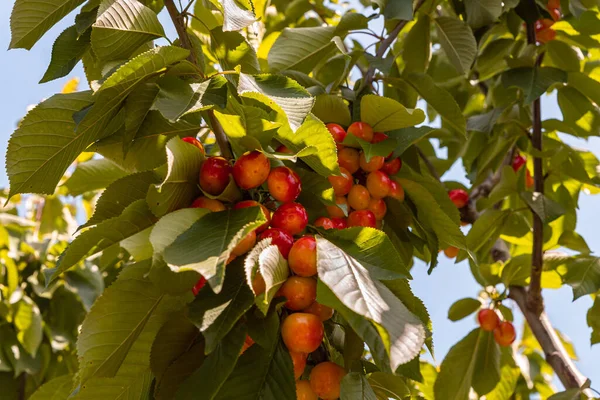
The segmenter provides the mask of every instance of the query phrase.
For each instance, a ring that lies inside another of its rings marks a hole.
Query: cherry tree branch
[[[187,59],[195,65],[199,66],[196,57],[187,29],[184,12],[179,12],[173,0],[164,0],[165,7],[166,7],[179,37],[181,47],[189,50],[190,54]],[[226,135],[221,125],[216,118],[213,110],[209,109],[206,113],[208,117],[208,122],[214,132],[216,140],[222,155],[227,159],[232,159],[233,155]]]

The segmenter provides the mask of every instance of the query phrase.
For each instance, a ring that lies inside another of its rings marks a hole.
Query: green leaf
[[[159,88],[155,83],[147,83],[140,86],[128,96],[124,103],[125,121],[125,130],[123,134],[123,153],[126,154],[129,150],[136,135],[142,126],[149,112],[152,105],[158,96]]]
[[[592,256],[580,256],[569,259],[565,265],[566,271],[564,278],[565,283],[569,284],[573,289],[574,300],[586,295],[594,293],[600,290],[600,258]]]
[[[503,73],[501,79],[504,87],[509,87],[514,86],[519,88],[523,91],[524,103],[530,103],[541,96],[552,85],[559,82],[567,83],[567,73],[557,68],[547,67],[534,68],[530,67],[520,67],[518,68],[513,68]]]
[[[550,60],[552,65],[568,72],[579,72],[581,68],[580,65],[580,61],[577,53],[570,45],[558,40],[553,40],[546,43],[546,56]]]
[[[541,218],[543,223],[549,223],[563,215],[566,211],[562,205],[550,199],[541,193],[535,192],[521,192],[520,196],[539,217]]]
[[[242,8],[233,0],[222,0],[223,10],[223,31],[239,31],[255,22],[256,19],[253,12]]]
[[[408,0],[371,0],[371,2],[377,4],[380,9],[380,13],[383,14],[386,20],[405,20],[410,21],[413,17],[413,10],[412,1]]]
[[[159,111],[168,119],[174,121],[178,120],[183,115],[208,109],[216,105],[220,107],[225,107],[227,102],[226,96],[227,94],[226,82],[225,78],[218,76],[200,83],[190,83],[173,76],[164,76],[158,83],[160,91],[152,108]]]
[[[179,389],[180,385],[198,369],[200,368],[204,361],[203,348],[203,342],[198,342],[194,344],[168,367],[161,379],[156,381],[154,392],[155,400],[162,400],[173,399],[173,394]]]
[[[397,400],[403,400],[410,397],[410,389],[401,377],[394,375],[381,372],[374,372],[368,376],[368,382],[377,397],[377,399],[382,400],[392,399]]]
[[[515,363],[513,359],[511,348],[501,348],[502,356],[502,362],[500,380],[493,390],[486,394],[486,399],[491,400],[508,400],[514,394],[517,383],[521,375],[521,371]]]
[[[399,156],[403,154],[408,148],[435,131],[435,128],[425,126],[419,127],[410,127],[392,131],[388,132],[388,136],[397,139],[397,146],[394,155]]]
[[[90,35],[91,31],[87,31],[80,36],[75,25],[73,25],[62,32],[55,41],[52,50],[51,61],[44,75],[39,83],[44,83],[68,75],[80,60],[85,52],[89,48],[90,42]]]
[[[465,5],[467,16],[467,23],[474,29],[476,29],[486,25],[491,25],[495,23],[503,12],[503,2],[500,0],[465,0]]]
[[[213,213],[209,213],[196,222],[170,245],[166,247],[163,258],[173,270],[177,271],[194,270],[205,277],[214,291],[218,293],[222,288],[225,272],[225,264],[235,246],[253,230],[257,228],[267,220],[258,206],[235,210],[229,210]]]
[[[471,251],[476,252],[488,245],[495,242],[502,232],[504,225],[512,212],[505,210],[500,210],[490,209],[482,213],[472,226],[467,235],[467,246]]]
[[[246,282],[244,270],[240,262],[233,262],[228,268],[222,290],[217,295],[207,286],[201,290],[189,308],[189,318],[201,331],[206,342],[205,353],[209,354],[216,349],[217,345],[243,315],[250,309],[254,302],[254,296]]]
[[[406,76],[406,80],[419,94],[424,100],[440,114],[444,122],[451,126],[455,132],[466,135],[466,121],[462,111],[451,94],[447,90],[443,89],[436,85],[431,76],[421,73],[411,73]]]
[[[103,0],[98,10],[98,16],[92,28],[91,43],[96,56],[104,60],[115,60],[127,58],[144,43],[165,36],[164,31],[155,12],[136,0]]]
[[[495,341],[493,333],[480,330],[477,347],[475,367],[473,373],[473,387],[478,394],[483,395],[488,393],[494,389],[500,380],[501,376],[501,372],[500,359],[501,355],[499,346]]]
[[[225,70],[236,70],[238,66],[243,74],[255,74],[260,73],[260,68],[255,50],[248,42],[243,35],[237,32],[224,32],[218,27],[210,31],[211,39],[211,47],[221,66]]]
[[[67,374],[55,378],[47,382],[37,389],[34,393],[29,399],[32,400],[53,400],[63,398],[68,398],[71,392],[73,384],[74,374]]]
[[[600,297],[596,297],[596,298],[593,304],[590,308],[587,313],[587,324],[592,330],[590,341],[591,346],[600,342]]]
[[[390,290],[377,280],[372,279],[368,270],[359,262],[344,251],[329,241],[317,235],[317,247],[318,273],[320,280],[332,290],[336,296],[346,307],[376,324],[381,335],[385,335],[386,347],[389,351],[392,370],[414,358],[418,354],[425,340],[425,330],[422,323]]]
[[[471,70],[471,67],[475,60],[477,53],[477,44],[474,36],[469,26],[459,19],[444,16],[439,17],[434,20],[437,29],[438,39],[448,59],[460,74],[465,75]]]
[[[568,78],[567,82],[568,86],[572,87],[578,90],[585,95],[597,105],[600,105],[600,82],[594,79],[583,73],[579,72],[568,72]]]
[[[152,214],[144,200],[136,200],[124,209],[123,213],[117,217],[111,218],[84,232],[77,236],[62,254],[55,268],[45,270],[44,274],[49,278],[47,282],[51,282],[57,279],[61,273],[67,270],[84,258],[97,253],[117,243],[142,231],[155,223],[156,219]]]
[[[318,27],[284,28],[269,51],[268,58],[269,67],[274,71],[296,70],[301,72],[308,73],[319,63],[329,55],[337,47],[333,39],[336,33],[336,28],[332,26]]]
[[[502,282],[507,286],[512,285],[526,286],[528,284],[531,273],[531,254],[522,254],[513,257],[505,264],[502,270],[501,275]]]
[[[412,126],[419,124],[425,120],[425,115],[423,111],[419,109],[407,109],[401,103],[389,98],[373,95],[364,95],[361,100],[361,120],[371,125],[374,131],[384,132],[391,131]]]
[[[336,35],[342,36],[351,30],[368,29],[368,23],[371,18],[357,12],[353,12],[349,11],[344,14],[337,25],[335,30]]]
[[[9,45],[9,49],[18,48],[31,49],[36,42],[53,26],[78,6],[85,0],[53,0],[41,3],[36,0],[16,0],[10,17],[11,37],[11,41]]]
[[[344,101],[342,97],[334,95],[324,94],[315,97],[315,102],[312,111],[313,114],[324,123],[336,123],[344,126],[348,126],[352,123],[349,107]]]
[[[17,330],[17,338],[27,352],[33,356],[35,356],[42,341],[42,317],[38,307],[30,297],[23,297],[15,306],[15,310],[13,318],[14,325]]]
[[[81,386],[77,394],[71,397],[75,400],[119,400],[124,399],[131,400],[144,399],[149,397],[153,377],[151,372],[148,368],[143,371],[126,376],[119,376],[112,378],[94,378],[87,381],[85,385]]]
[[[452,321],[457,321],[462,319],[472,314],[478,310],[482,305],[481,301],[477,299],[469,298],[464,298],[458,300],[451,305],[448,311],[448,319]]]
[[[407,34],[403,43],[402,56],[404,63],[404,73],[424,73],[429,65],[431,54],[431,20],[427,13],[419,16],[417,21]]]
[[[342,380],[340,398],[346,400],[377,400],[375,393],[370,385],[370,383],[365,376],[357,372],[349,372]]]
[[[107,159],[93,159],[79,164],[73,173],[63,184],[71,195],[76,196],[87,192],[106,188],[112,183],[125,176],[126,172],[113,162]]]

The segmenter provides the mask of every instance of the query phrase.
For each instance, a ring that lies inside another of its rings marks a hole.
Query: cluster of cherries
[[[371,143],[377,143],[389,138],[384,133],[374,132],[369,124],[362,122],[354,122],[349,126],[347,132],[341,125],[330,123],[327,127],[336,142],[338,151],[338,159],[341,175],[328,178],[335,192],[337,206],[327,206],[328,217],[322,217],[315,220],[315,225],[328,229],[336,228],[340,229],[349,226],[377,227],[387,212],[387,208],[384,198],[389,197],[404,201],[404,191],[400,184],[389,176],[394,175],[401,169],[402,163],[400,159],[391,155],[387,157],[374,155],[368,159],[363,151],[342,144],[348,133]],[[340,205],[345,207],[348,212],[348,218]]]
[[[546,43],[555,39],[556,35],[556,31],[552,28],[553,24],[561,18],[562,14],[560,8],[560,0],[549,0],[546,7],[552,18],[552,19],[545,18],[537,20],[535,23],[536,40],[540,43]]]
[[[495,310],[491,309],[483,309],[478,312],[477,318],[481,329],[493,333],[495,341],[501,346],[509,346],[516,340],[516,334],[515,329],[512,323],[508,321],[501,321]]]

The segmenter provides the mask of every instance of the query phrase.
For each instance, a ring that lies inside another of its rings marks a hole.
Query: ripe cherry
[[[550,19],[543,19],[536,21],[535,26],[536,36],[536,40],[540,43],[546,43],[555,39],[556,35],[556,31],[551,28],[554,23],[554,21]]]
[[[320,217],[315,220],[314,225],[316,227],[320,227],[327,230],[330,229],[334,229],[335,227],[334,223],[331,218],[324,217]]]
[[[299,195],[301,191],[301,181],[299,175],[291,169],[284,166],[273,168],[268,176],[267,184],[269,192],[275,200],[286,203],[294,201]]]
[[[328,205],[330,206],[326,206],[327,211],[330,217],[342,218],[346,217],[345,216],[343,209],[338,206],[334,206]],[[344,205],[348,208],[348,203],[346,197],[344,196],[337,196],[336,199],[336,204],[340,205]]]
[[[449,248],[444,249],[444,254],[449,258],[454,258],[458,255],[459,251],[459,249],[453,246],[447,247]]]
[[[397,174],[400,170],[402,166],[402,162],[400,158],[397,157],[385,162],[381,170],[389,175],[393,175]]]
[[[398,200],[400,201],[404,201],[405,195],[403,187],[397,182],[391,178],[390,183],[390,190],[388,194],[388,196]]]
[[[261,152],[255,150],[253,151],[244,153],[235,163],[233,167],[233,176],[236,182],[239,187],[246,190],[260,186],[266,181],[270,171],[270,164],[268,158]]]
[[[347,194],[351,189],[353,185],[353,179],[352,175],[349,171],[342,167],[340,167],[340,171],[341,175],[339,176],[329,176],[328,179],[334,190],[336,196],[343,196]]]
[[[382,168],[385,162],[385,158],[381,156],[372,156],[368,162],[363,151],[360,155],[359,162],[360,168],[364,171],[368,172],[372,172],[378,170]]]
[[[500,320],[498,316],[494,310],[490,309],[483,309],[478,312],[477,318],[480,326],[484,331],[488,331],[490,332],[497,328],[500,324]]]
[[[204,196],[201,196],[194,200],[190,208],[204,208],[214,212],[223,211],[226,209],[225,205],[220,201],[215,199],[211,199]]]
[[[295,313],[288,316],[283,322],[281,328],[281,332],[283,340],[288,350],[296,352],[310,353],[316,350],[323,340],[324,330],[323,324],[318,317],[312,314],[304,313]]]
[[[461,189],[453,189],[448,192],[448,194],[451,200],[455,205],[458,208],[462,208],[468,203],[469,199],[469,195],[465,190]]]
[[[370,194],[368,190],[365,186],[357,184],[353,186],[348,195],[348,205],[355,210],[363,210],[368,208],[369,202],[371,198]]]
[[[333,222],[335,230],[336,229],[344,229],[348,227],[347,219],[345,218],[331,218],[332,223]]]
[[[371,141],[371,143],[378,143],[388,139],[388,135],[384,134],[386,133],[379,132],[375,132]]]
[[[557,9],[561,7],[560,0],[548,0],[547,5],[547,7],[553,9]]]
[[[344,140],[347,134],[343,127],[337,124],[333,123],[328,123],[330,124],[326,124],[326,126],[329,131],[334,139],[337,143],[342,143]]]
[[[391,181],[388,175],[381,171],[375,171],[368,174],[367,179],[366,186],[371,196],[375,198],[381,199],[389,194]]]
[[[316,242],[314,236],[304,236],[296,241],[291,248],[288,258],[288,263],[291,270],[297,275],[304,277],[309,277],[317,274],[317,265]]]
[[[229,184],[230,174],[232,170],[231,167],[226,159],[222,157],[210,157],[204,161],[200,169],[200,176],[199,180],[200,186],[205,192],[215,196],[221,194],[228,184]]]
[[[253,279],[252,280],[252,289],[256,296],[258,296],[266,291],[266,283],[260,271],[257,271]]]
[[[372,127],[368,124],[363,122],[353,122],[348,128],[347,133],[351,134],[358,138],[362,139],[368,142],[372,141],[374,135]]]
[[[318,400],[318,396],[313,392],[309,382],[310,381],[302,380],[300,381],[296,381],[296,396],[297,400]]]
[[[516,155],[512,163],[512,167],[515,172],[517,172],[522,167],[526,164],[526,158],[521,155]]]
[[[277,246],[280,252],[285,259],[287,259],[291,248],[293,244],[293,238],[288,232],[281,229],[275,228],[270,228],[261,233],[259,239],[262,240],[267,238],[271,238],[271,244]]]
[[[248,335],[247,335],[245,339],[244,343],[240,352],[240,356],[242,354],[255,343],[253,339]]]
[[[560,20],[562,16],[561,11],[557,8],[548,8],[548,10],[551,16],[554,21],[558,21]]]
[[[369,205],[368,210],[372,211],[377,221],[383,220],[387,211],[387,206],[384,200],[380,199],[372,198],[369,203]]]
[[[328,361],[329,362],[323,362],[315,366],[310,373],[310,384],[312,389],[318,397],[324,400],[329,400],[338,399],[340,395],[341,383],[342,380],[346,374],[346,372],[343,368],[336,364]]]
[[[300,234],[305,228],[308,223],[308,216],[304,207],[298,203],[285,203],[278,208],[273,214],[272,218],[271,225],[276,228],[282,229],[288,232],[292,235]]]
[[[534,179],[531,174],[528,168],[526,171],[525,179],[526,187],[529,188],[533,187],[535,183]]]
[[[550,19],[540,19],[535,22],[535,29],[536,33],[543,31],[552,27],[554,23],[554,21]]]
[[[308,354],[304,353],[290,351],[290,356],[292,360],[295,379],[298,380],[302,375],[304,371]]]
[[[206,280],[202,275],[195,285],[192,289],[194,296],[196,296],[199,292],[205,285],[207,281]]]
[[[232,251],[232,254],[236,256],[240,256],[247,253],[253,248],[256,243],[256,231],[252,231],[236,245]]]
[[[205,153],[204,147],[203,146],[201,142],[194,137],[185,137],[181,139],[183,140],[183,141],[192,145],[200,149],[203,154]]]
[[[278,295],[286,297],[287,301],[285,307],[294,311],[298,311],[307,307],[315,301],[316,297],[316,289],[317,283],[315,279],[309,277],[291,276],[284,283],[278,291]]]
[[[509,346],[513,343],[516,338],[516,334],[515,329],[512,323],[507,321],[503,321],[493,330],[494,338],[497,343],[501,346]]]
[[[286,145],[281,144],[276,148],[276,152],[280,153],[289,154],[294,154],[294,152],[290,149],[285,146]]]
[[[315,315],[320,318],[321,321],[326,321],[333,317],[334,311],[333,309],[327,306],[321,304],[315,301],[315,302],[305,309],[304,308],[303,312],[308,313]]]
[[[354,211],[349,214],[348,221],[348,226],[351,227],[359,226],[364,227],[370,227],[375,228],[377,225],[377,221],[375,215],[372,211],[368,210],[357,210],[359,211]]]
[[[255,207],[260,206],[266,218],[267,222],[256,229],[259,233],[265,230],[269,227],[271,219],[271,214],[270,210],[266,208],[263,204],[258,203],[257,201],[251,200],[246,200],[236,203],[233,207],[233,209],[239,209],[251,207]]]
[[[338,151],[338,162],[339,166],[344,168],[348,170],[352,174],[358,171],[360,167],[360,154],[358,150],[350,147],[344,147]]]

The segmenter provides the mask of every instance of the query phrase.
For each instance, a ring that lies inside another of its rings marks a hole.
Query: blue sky
[[[0,99],[0,157],[1,161],[0,188],[8,185],[4,162],[8,139],[15,127],[16,122],[25,114],[27,107],[60,91],[67,78],[43,84],[37,83],[43,75],[49,61],[53,42],[57,35],[72,24],[73,16],[67,17],[48,32],[34,47],[31,51],[19,50],[6,51],[10,40],[9,17],[14,1],[0,1],[0,87],[2,91]],[[425,265],[419,263],[413,270],[414,280],[412,284],[414,291],[427,305],[433,321],[436,362],[440,363],[449,348],[477,325],[472,317],[454,323],[447,320],[447,309],[455,301],[464,297],[476,297],[480,288],[472,277],[466,263],[454,264],[442,255],[440,264],[431,275],[427,275]],[[571,288],[565,288],[544,292],[549,317],[556,327],[573,341],[578,352],[579,360],[577,364],[583,373],[591,379],[593,387],[600,388],[600,369],[597,364],[600,359],[600,344],[590,348],[590,331],[586,323],[586,314],[593,301],[588,297],[582,298],[573,303]],[[600,217],[597,209],[600,199],[582,194],[578,222],[578,230],[586,239],[591,249],[596,253],[600,248],[600,237],[597,233]],[[554,98],[543,98],[543,118],[562,118]],[[566,138],[570,144],[593,151],[596,155],[600,157],[600,138],[587,141]],[[461,166],[456,165],[442,179],[467,182]],[[165,16],[160,16],[169,37],[174,38],[174,31]],[[69,77],[80,77],[85,87],[85,77],[79,64]],[[505,305],[513,308],[518,317],[520,312],[508,300]],[[379,32],[381,28],[373,27]]]

